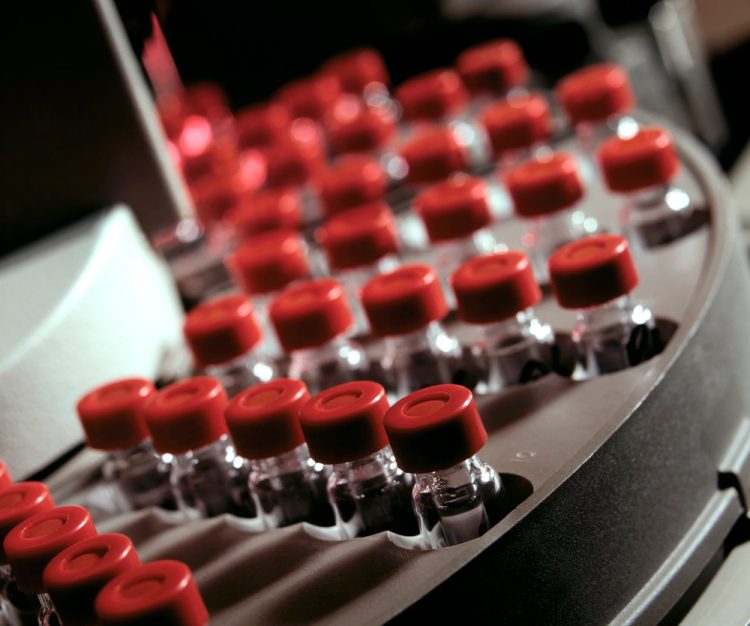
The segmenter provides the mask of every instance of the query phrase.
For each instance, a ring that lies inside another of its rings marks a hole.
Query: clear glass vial
[[[481,336],[472,349],[482,371],[481,381],[485,387],[479,391],[497,392],[507,387],[537,379],[551,371],[554,334],[550,325],[540,322],[533,309],[542,297],[528,257],[520,251],[506,251],[473,258],[461,265],[451,277],[451,283],[456,295],[459,318],[466,323],[481,325]]]
[[[77,412],[89,447],[107,452],[107,456],[103,463],[102,472],[110,502],[103,507],[116,513],[156,506],[173,509],[175,505],[169,484],[170,468],[170,459],[159,454],[154,448],[143,417],[144,408],[156,392],[152,382],[142,378],[124,378],[98,387],[83,396],[77,404]]]
[[[388,379],[389,393],[399,398],[406,394],[426,386],[450,382],[462,356],[462,351],[457,339],[445,331],[440,322],[449,311],[437,274],[427,265],[414,264],[403,266],[389,273],[377,276],[369,281],[362,290],[362,300],[373,336],[384,338],[384,353],[382,365]]]
[[[586,217],[578,206],[584,197],[585,193],[576,160],[567,153],[551,153],[535,157],[510,170],[504,178],[516,215],[526,222],[527,230],[522,239],[524,247],[528,253],[538,279],[542,284],[548,281],[547,260],[554,251],[566,243],[591,234],[598,227],[595,219]]]
[[[617,371],[636,365],[658,353],[662,348],[653,314],[648,308],[633,301],[629,295],[638,283],[638,275],[625,239],[619,235],[603,234],[583,239],[563,247],[550,258],[549,265],[552,289],[561,307],[576,311],[576,322],[570,334],[578,349],[585,378]]]
[[[258,349],[262,341],[262,332],[255,316],[251,303],[245,295],[236,294],[212,299],[197,306],[187,314],[183,327],[183,332],[197,368],[220,380],[230,398],[253,384],[270,380],[277,375],[276,367],[272,360]]]
[[[419,520],[421,535],[427,547],[433,549],[465,542],[481,536],[507,513],[509,506],[500,476],[490,465],[481,461],[476,455],[487,440],[487,434],[470,391],[464,387],[448,384],[434,386],[410,394],[393,405],[386,414],[384,424],[399,466],[415,475],[413,494],[413,506]]]
[[[212,517],[228,512],[247,517],[254,516],[255,511],[242,510],[245,503],[235,497],[237,483],[245,481],[241,471],[241,465],[229,440],[224,413],[229,400],[219,380],[206,376],[198,376],[174,383],[160,390],[147,404],[143,413],[157,451],[163,454],[171,454],[173,458],[170,482],[179,509],[190,518]]]
[[[281,378],[268,383],[258,384],[235,397],[226,409],[226,420],[238,454],[249,463],[249,491],[254,501],[258,516],[269,529],[305,521],[321,526],[333,526],[335,517],[327,499],[326,485],[331,469],[311,459],[299,421],[299,411],[310,397],[304,383],[299,380]]]
[[[342,286],[334,279],[325,278],[311,280],[292,285],[281,293],[271,304],[270,317],[281,345],[290,356],[289,377],[304,380],[312,394],[332,386],[360,378],[367,365],[367,357],[362,347],[347,338],[354,321]]]
[[[342,540],[369,535],[388,530],[407,536],[417,534],[417,524],[410,505],[410,494],[413,482],[412,476],[399,469],[389,445],[383,425],[383,418],[389,406],[384,389],[381,385],[368,381],[356,381],[331,388],[311,398],[302,408],[300,420],[311,454],[316,461],[333,466],[328,485],[328,496],[335,513],[337,526]]]
[[[599,163],[606,183],[611,192],[624,195],[625,201],[618,214],[619,231],[628,239],[632,249],[639,250],[660,246],[678,239],[690,230],[695,204],[686,192],[673,185],[673,180],[679,171],[679,160],[670,136],[665,130],[657,127],[643,127],[630,137],[613,137],[603,143],[598,152]]]

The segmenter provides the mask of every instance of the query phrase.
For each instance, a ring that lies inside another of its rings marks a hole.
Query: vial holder
[[[582,381],[552,373],[532,382],[476,399],[489,438],[480,457],[498,471],[512,503],[510,513],[478,539],[442,550],[418,551],[416,539],[387,532],[340,542],[332,530],[303,523],[259,533],[258,521],[229,516],[180,524],[176,515],[153,508],[111,520],[106,528],[131,535],[144,560],[180,555],[193,570],[215,624],[323,621],[331,623],[381,623],[394,618],[405,621],[443,616],[446,593],[473,599],[461,605],[463,619],[496,616],[500,605],[505,617],[544,622],[600,621],[650,616],[659,621],[696,579],[742,513],[738,490],[717,488],[718,469],[726,467],[746,402],[738,379],[705,380],[731,367],[743,372],[750,367],[750,350],[735,338],[743,336],[750,299],[747,270],[732,231],[733,224],[726,193],[715,166],[693,140],[675,132],[675,141],[683,166],[677,182],[710,213],[710,223],[678,240],[634,255],[641,281],[633,294],[651,308],[666,344],[661,354],[624,370]],[[575,318],[546,295],[534,309],[539,318],[552,325],[559,340],[555,348],[563,353]],[[581,207],[609,228],[618,199],[595,188]],[[50,479],[53,492],[83,478],[97,455],[86,453]],[[467,347],[478,331],[448,316],[445,326]],[[502,225],[509,248],[519,249],[524,227],[514,219]],[[561,570],[567,574],[565,588],[530,596],[524,590],[558,585]],[[377,362],[382,344],[365,342],[370,361]],[[718,427],[728,434],[721,443],[706,436]],[[750,484],[750,476],[738,471],[738,485]],[[603,561],[611,564],[604,578],[596,564]],[[679,573],[668,565],[679,562]],[[635,595],[644,588],[654,593]]]

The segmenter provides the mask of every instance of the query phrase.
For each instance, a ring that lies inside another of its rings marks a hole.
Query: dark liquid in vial
[[[597,374],[603,374],[616,372],[638,364],[653,357],[661,351],[663,347],[659,335],[658,328],[641,324],[633,326],[614,325],[599,331],[595,339],[589,341],[588,350],[593,358]]]
[[[527,383],[542,377],[551,371],[551,345],[520,336],[509,338],[501,344],[492,345],[493,352],[488,356],[489,362],[488,366],[489,384],[496,389],[502,387]],[[497,351],[503,351],[499,355]]]
[[[324,390],[339,384],[352,381],[358,379],[358,373],[347,366],[347,364],[338,360],[323,362],[315,372],[313,376],[306,376],[305,379],[309,386],[314,389]]]
[[[257,510],[254,499],[252,498],[248,484],[250,471],[250,465],[246,463],[238,468],[235,468],[230,478],[231,485],[232,511],[235,515],[245,518],[253,518],[257,516]]]
[[[460,367],[460,362],[458,358],[448,354],[442,353],[437,354],[429,349],[423,349],[414,352],[410,352],[407,359],[400,363],[396,375],[402,380],[407,380],[409,390],[416,390],[437,384],[452,381],[453,375]]]
[[[637,240],[640,246],[644,248],[652,248],[667,244],[678,239],[688,233],[693,228],[688,215],[678,213],[667,216],[660,220],[649,223],[640,224],[632,228],[633,235]]]
[[[418,535],[418,524],[412,509],[411,501],[412,479],[402,474],[388,481],[382,475],[362,482],[359,497],[351,496],[347,485],[338,485],[332,495],[333,501],[344,523],[357,529],[356,536],[367,536],[388,530],[406,536]]]
[[[232,470],[224,463],[218,462],[212,459],[202,459],[194,466],[191,474],[182,476],[178,487],[187,506],[202,512],[207,518],[227,513],[239,514],[238,507],[233,499]]]
[[[326,475],[319,474],[311,478],[304,471],[285,474],[273,479],[266,479],[254,484],[259,504],[264,514],[275,520],[278,526],[285,526],[304,521],[320,526],[332,526],[335,522],[333,511],[328,501],[326,491]]]
[[[157,457],[148,453],[135,455],[128,460],[128,468],[117,477],[117,484],[129,502],[138,510],[151,506],[155,506],[171,510],[176,510],[176,503],[169,483],[170,468]]]

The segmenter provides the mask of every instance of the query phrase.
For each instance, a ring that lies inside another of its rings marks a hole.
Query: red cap
[[[346,95],[341,97],[336,101],[325,120],[325,125],[332,148],[336,153],[363,152],[375,151],[383,147],[392,139],[396,132],[396,120],[392,113],[384,107],[371,107],[358,98]]]
[[[319,119],[324,116],[330,107],[341,92],[341,85],[337,77],[329,73],[322,73],[292,82],[281,88],[278,93],[278,97],[289,109],[295,117],[305,117],[315,119]]]
[[[529,78],[529,70],[521,49],[515,41],[503,39],[491,41],[469,48],[458,57],[456,64],[464,83],[471,93],[477,94],[488,92],[497,93],[506,91],[511,88],[526,84]]]
[[[513,169],[505,176],[505,183],[512,198],[516,214],[527,218],[547,215],[568,208],[580,201],[584,195],[584,189],[579,174],[577,163],[571,155],[564,153],[554,153],[550,155],[533,158]]]
[[[67,626],[90,626],[97,623],[94,605],[97,595],[107,583],[121,573],[136,568],[141,564],[132,541],[127,536],[115,533],[92,536],[71,546],[56,555],[44,569],[43,576],[44,585],[62,622]]]
[[[365,92],[367,87],[373,83],[386,86],[389,84],[389,76],[383,59],[379,52],[370,48],[364,48],[347,52],[332,58],[322,66],[322,72],[335,75],[344,91],[354,94],[361,94]]]
[[[455,134],[450,128],[437,127],[420,130],[413,138],[404,143],[400,151],[402,157],[406,162],[408,167],[407,180],[410,184],[422,184],[440,181],[455,172],[467,169],[469,165],[466,149],[458,140]]]
[[[4,539],[13,528],[26,519],[54,507],[54,503],[47,486],[39,482],[19,482],[6,487],[0,490],[0,565],[7,564],[7,559],[3,546]]]
[[[598,152],[599,162],[609,189],[616,192],[631,192],[655,186],[665,185],[673,179],[679,169],[679,160],[670,136],[665,130],[655,127],[642,128],[633,136],[627,139],[614,136],[603,143]]]
[[[266,147],[279,140],[283,139],[292,121],[289,109],[283,104],[279,102],[270,102],[247,107],[238,112],[236,116],[236,126],[238,137],[238,142],[241,149]]]
[[[396,91],[396,96],[402,107],[404,117],[409,120],[438,120],[460,110],[468,100],[468,95],[459,75],[451,69],[438,69],[421,74],[406,81],[399,86]]]
[[[12,479],[8,471],[7,466],[1,459],[0,461],[0,489],[8,486],[12,484]]]
[[[225,415],[228,426],[237,451],[242,457],[250,459],[262,459],[276,456],[290,451],[305,442],[304,437],[299,421],[299,413],[303,405],[310,397],[305,383],[299,380],[283,378],[255,385],[237,395],[228,405]]]
[[[207,120],[196,116],[190,116],[186,121],[182,131],[177,141],[177,146],[181,155],[183,174],[186,181],[192,184],[205,178],[227,176],[237,170],[239,157],[235,143],[224,139],[218,140],[214,138],[212,130]]]
[[[553,253],[548,262],[551,286],[559,304],[565,308],[579,309],[603,304],[629,293],[638,283],[639,278],[626,241],[622,236],[610,234],[599,234],[575,241],[564,246]]]
[[[155,386],[149,381],[142,378],[124,378],[96,388],[82,397],[77,404],[77,412],[86,437],[87,443],[91,448],[106,450],[126,449],[135,446],[148,437],[148,432],[143,417],[143,410],[146,403],[155,393]]]
[[[476,257],[463,263],[451,276],[451,283],[457,299],[459,317],[466,322],[476,324],[484,324],[508,319],[538,303],[541,299],[542,295],[528,257],[520,251],[505,251]]]
[[[493,222],[489,205],[486,184],[481,178],[459,174],[426,189],[418,195],[414,201],[414,208],[421,217],[431,241],[435,242],[465,238]]]
[[[309,276],[310,271],[303,242],[297,232],[273,231],[255,236],[246,240],[228,257],[228,264],[241,288],[249,294],[264,294],[280,290],[292,282]]]
[[[274,299],[269,309],[270,317],[280,342],[286,352],[321,346],[347,331],[354,321],[343,290],[338,281],[328,278],[321,278],[298,283],[290,286]]]
[[[223,220],[226,215],[239,205],[251,190],[243,176],[239,174],[215,176],[205,178],[190,187],[192,197],[198,219],[206,226],[210,226]]]
[[[412,393],[395,403],[386,414],[384,424],[399,467],[408,472],[425,473],[449,468],[475,455],[487,441],[488,436],[470,390],[462,386],[450,384],[442,384],[425,388]]]
[[[414,264],[402,266],[391,272],[373,277],[365,285],[360,296],[373,334],[380,337],[402,335],[422,329],[433,321],[440,320],[449,312],[439,279],[433,269],[426,265]]]
[[[499,156],[505,153],[529,148],[536,144],[547,140],[551,133],[551,121],[549,107],[545,99],[539,94],[525,92],[494,103],[485,108],[480,115],[480,121],[486,131],[495,156]]]
[[[378,162],[373,158],[363,155],[352,154],[343,157],[334,165],[320,171],[313,183],[323,206],[324,212],[330,216],[343,210],[381,199],[387,190],[388,184],[387,176]]]
[[[209,614],[189,568],[181,562],[168,560],[147,563],[123,573],[107,583],[96,599],[95,608],[99,626],[206,626],[209,622]]]
[[[218,84],[206,81],[192,84],[186,87],[186,95],[191,111],[196,114],[212,119],[229,113],[229,104],[225,93],[222,87]]]
[[[96,535],[96,529],[89,513],[85,508],[78,506],[59,506],[36,514],[15,526],[6,536],[4,542],[4,549],[19,589],[24,592],[37,594],[45,592],[42,576],[44,569],[51,560],[64,549],[80,541]]]
[[[226,215],[227,222],[233,227],[238,236],[243,240],[259,234],[276,230],[283,230],[292,231],[299,230],[302,224],[302,213],[300,195],[295,189],[267,189],[259,191],[246,199]]]
[[[273,188],[282,187],[294,187],[302,185],[325,164],[325,158],[322,133],[320,126],[314,121],[307,119],[298,119],[293,121],[286,136],[262,151],[266,161],[266,185]]]
[[[183,331],[189,347],[199,368],[231,361],[251,351],[261,339],[261,331],[248,298],[243,295],[228,295],[203,302],[190,311],[186,317],[183,327]]]
[[[389,407],[384,388],[377,383],[369,381],[356,381],[331,387],[310,399],[302,408],[300,415],[301,424],[312,456],[316,461],[327,464],[334,464],[353,461],[364,458],[380,450],[389,444],[383,425],[383,418]]]
[[[398,239],[396,225],[392,212],[386,204],[377,202],[344,211],[332,217],[318,230],[317,237],[326,254],[330,267],[336,270],[372,265],[388,254],[395,254],[398,250]]]
[[[221,384],[217,379],[207,376],[199,376],[173,383],[162,389],[150,400],[145,409],[146,422],[152,435],[154,446],[159,453],[180,454],[201,448],[214,442],[227,433],[224,412],[228,402],[227,396]]]
[[[615,64],[603,63],[586,67],[576,71],[561,80],[556,87],[556,96],[566,113],[572,125],[584,122],[600,122],[615,114],[628,112],[634,105],[635,100],[627,74],[623,68]]]

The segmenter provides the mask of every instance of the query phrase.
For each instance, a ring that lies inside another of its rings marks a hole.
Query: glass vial
[[[227,423],[238,454],[249,463],[249,492],[254,500],[258,516],[264,523],[266,528],[275,528],[305,521],[321,526],[332,526],[334,522],[333,512],[328,502],[326,490],[329,468],[313,460],[309,453],[299,421],[299,410],[310,397],[303,381],[283,378],[257,385],[241,393],[230,402],[225,414]]]
[[[413,505],[419,519],[421,534],[426,546],[433,549],[465,542],[481,536],[507,513],[509,506],[500,476],[491,466],[483,462],[476,456],[487,440],[487,434],[470,391],[464,387],[453,385],[438,385],[410,394],[392,406],[386,415],[384,424],[399,466],[414,473]]]
[[[171,509],[176,506],[169,485],[170,459],[159,454],[154,448],[143,417],[144,408],[156,392],[152,382],[142,378],[124,378],[98,387],[83,396],[77,404],[77,412],[89,447],[107,452],[102,468],[102,472],[109,502],[103,503],[102,508],[112,513],[119,513],[154,506]]]
[[[334,510],[341,539],[365,536],[388,530],[404,535],[416,535],[418,529],[410,504],[412,477],[398,468],[383,427],[383,418],[389,406],[384,388],[376,383],[368,381],[356,381],[331,388],[313,397],[304,405],[300,414],[301,425],[313,457],[316,461],[334,466],[328,484],[328,496]]]
[[[631,300],[629,295],[638,283],[638,275],[625,239],[619,235],[603,234],[583,239],[563,247],[550,258],[549,266],[552,289],[561,307],[576,311],[576,321],[571,333],[578,350],[584,372],[582,377],[591,377],[621,370],[651,358],[661,350],[661,344],[653,315],[648,308]]]

